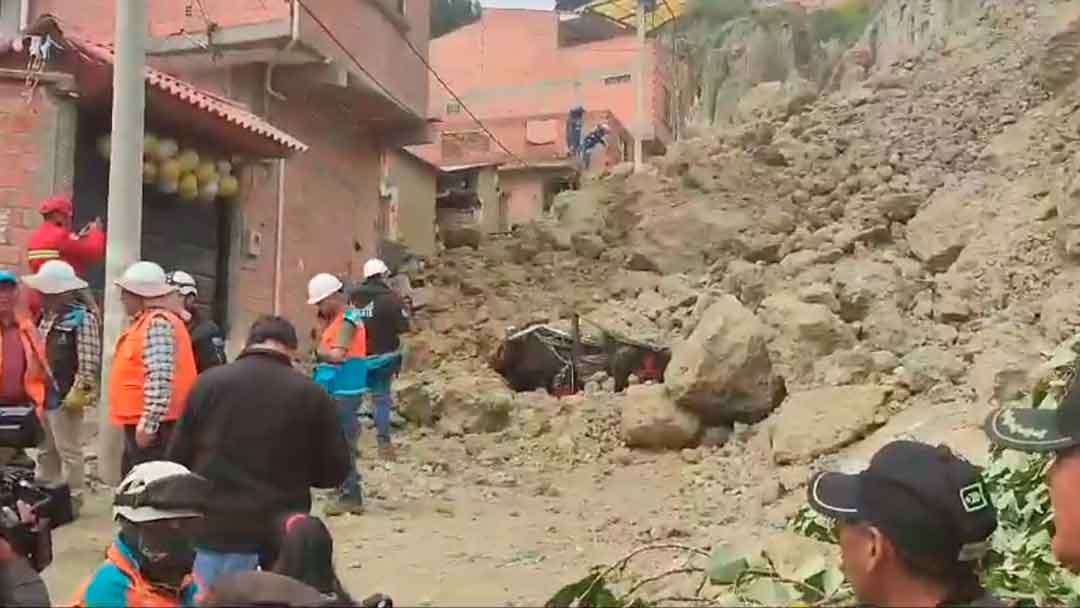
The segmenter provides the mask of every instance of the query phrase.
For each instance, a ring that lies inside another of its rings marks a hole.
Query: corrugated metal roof
[[[165,73],[150,66],[146,66],[146,80],[148,84],[203,111],[210,113],[232,124],[270,139],[280,145],[292,150],[302,152],[307,150],[308,146],[289,134],[275,127],[265,120],[227,99],[200,88],[188,82]],[[64,38],[67,43],[74,45],[86,57],[97,62],[112,65],[115,58],[111,46],[68,35]]]
[[[556,0],[556,10],[565,11],[577,11],[599,15],[629,29],[636,29],[636,15],[640,0]],[[662,26],[670,21],[679,17],[685,12],[688,4],[687,0],[655,0],[655,9],[646,15],[646,30],[651,31]]]

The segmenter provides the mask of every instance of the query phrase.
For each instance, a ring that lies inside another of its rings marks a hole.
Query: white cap
[[[168,461],[151,461],[135,465],[115,490],[113,516],[137,523],[164,520],[200,517],[204,514],[201,509],[194,508],[200,497],[191,495],[205,489],[208,482],[182,465]]]
[[[315,305],[341,290],[344,287],[342,281],[332,274],[326,273],[321,273],[314,276],[308,283],[308,304]]]
[[[168,275],[168,282],[172,285],[178,288],[179,293],[183,296],[192,295],[198,295],[197,284],[194,278],[186,272],[177,269]]]
[[[381,260],[377,258],[371,258],[364,263],[363,270],[363,275],[365,279],[369,278],[373,276],[387,274],[389,270],[386,264]]]
[[[126,270],[121,278],[115,283],[124,290],[145,298],[154,298],[163,296],[176,291],[176,287],[168,283],[166,274],[162,267],[156,263],[145,261],[135,263]]]
[[[88,283],[78,277],[70,264],[61,260],[51,260],[44,263],[38,270],[36,274],[25,276],[21,279],[26,285],[46,295],[55,295],[88,288]]]

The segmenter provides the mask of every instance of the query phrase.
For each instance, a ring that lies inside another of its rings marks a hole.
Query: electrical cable
[[[508,148],[472,111],[428,62],[408,38],[394,27],[412,52],[421,62],[428,71],[453,98],[476,124],[509,156],[527,168],[529,164]],[[371,74],[337,37],[330,29],[306,4],[305,0],[296,0],[298,4],[304,11],[350,59],[356,67],[379,87],[391,100],[404,109],[408,110],[409,106],[396,97],[390,90]]]

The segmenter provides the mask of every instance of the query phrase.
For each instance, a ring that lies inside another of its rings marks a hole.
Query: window
[[[631,74],[621,74],[614,76],[606,77],[603,81],[605,85],[615,85],[625,83],[631,80]]]
[[[446,114],[456,114],[461,113],[462,107],[460,103],[454,102],[448,102],[446,105]]]
[[[20,4],[19,0],[0,0],[0,35],[13,36],[20,30]]]

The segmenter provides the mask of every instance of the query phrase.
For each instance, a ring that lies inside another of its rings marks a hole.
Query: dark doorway
[[[229,215],[221,202],[184,201],[174,195],[161,193],[154,184],[145,185],[143,192],[142,235],[142,258],[162,265],[167,270],[182,269],[192,274],[198,283],[200,303],[227,332],[228,267],[230,234]],[[96,217],[102,217],[108,229],[107,207],[109,165],[97,150],[97,139],[109,130],[109,115],[80,112],[75,160],[74,197],[76,211],[75,226],[80,226]],[[100,264],[88,272],[87,279],[100,300],[104,289],[104,265]]]

